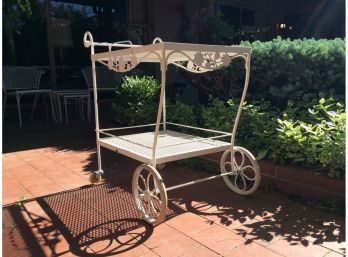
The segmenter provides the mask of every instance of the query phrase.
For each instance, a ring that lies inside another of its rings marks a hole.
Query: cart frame
[[[94,100],[98,170],[94,173],[91,182],[99,181],[103,173],[100,148],[104,147],[145,163],[136,169],[133,178],[133,194],[137,203],[138,210],[143,214],[143,218],[152,224],[156,225],[164,219],[163,209],[167,207],[167,199],[166,192],[206,181],[223,177],[226,183],[234,192],[245,195],[253,193],[260,183],[260,174],[259,167],[253,155],[247,150],[235,145],[235,137],[249,82],[250,70],[251,48],[238,46],[219,46],[162,42],[160,38],[155,38],[152,44],[146,45],[134,45],[129,41],[110,43],[94,42],[91,32],[85,32],[83,43],[86,48],[90,47],[91,54]],[[245,80],[241,99],[231,133],[169,122],[167,121],[165,92],[167,67],[170,63],[190,72],[201,73],[227,67],[235,58],[243,58],[245,65]],[[160,95],[156,123],[136,126],[101,129],[99,123],[97,82],[96,73],[96,62],[106,66],[111,70],[118,72],[125,72],[135,68],[140,62],[154,62],[160,64],[161,80]],[[166,188],[156,168],[161,164],[172,161],[221,151],[225,151],[220,164],[221,174],[208,177]],[[199,137],[186,139],[190,146],[196,147],[194,151],[181,150],[180,143],[159,145],[159,136],[178,139],[188,136],[167,130],[168,125],[214,133],[219,135],[203,138]],[[154,133],[131,135],[127,137],[117,137],[109,132],[120,130],[149,127],[155,127]],[[156,209],[150,199],[156,193],[156,200],[161,196],[160,207],[160,215],[150,218],[150,214],[140,202],[145,198],[151,202],[151,213]],[[132,144],[131,147],[142,149],[137,152],[120,147],[120,144]],[[144,186],[150,187],[151,175],[153,179],[152,187],[156,189],[140,189],[139,182],[143,181]],[[107,51],[95,54],[95,47],[106,47]],[[244,181],[243,188],[238,188],[237,184],[238,176]],[[246,182],[254,181],[254,185],[250,190],[246,190]],[[225,137],[231,137],[230,143],[215,140]],[[255,173],[255,178],[243,173],[248,169]],[[153,137],[147,145],[137,142]],[[149,171],[146,179],[140,174],[143,170]],[[170,154],[163,150],[163,157],[160,150],[165,148],[173,150]],[[235,185],[227,179],[229,175],[233,175]],[[181,153],[172,152],[180,148]],[[236,156],[239,152],[239,156],[239,164]],[[112,50],[116,48],[124,48],[120,50]],[[198,148],[205,143],[203,149]],[[226,165],[231,165],[228,170]],[[159,130],[162,125],[163,131]]]

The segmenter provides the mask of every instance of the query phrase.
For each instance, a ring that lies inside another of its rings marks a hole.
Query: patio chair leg
[[[78,99],[75,103],[75,108],[76,114],[77,112],[80,116],[79,109],[79,105],[78,101],[79,103]]]
[[[32,108],[30,119],[32,120],[33,119],[34,111],[35,110],[38,98],[39,95],[36,93],[35,96]]]
[[[20,105],[21,95],[17,94],[19,93],[17,91],[16,97],[18,109],[19,121],[19,127],[22,127],[22,123],[21,110]]]
[[[4,120],[5,115],[5,111],[7,99],[7,96],[5,92],[4,94],[4,98],[3,107],[3,111],[2,120]]]
[[[66,119],[66,124],[68,124],[68,118],[67,105],[67,100],[68,99],[64,98],[65,111]]]
[[[62,122],[63,122],[62,111],[60,99],[60,97],[61,96],[57,95],[57,99],[58,111],[59,121]]]
[[[50,98],[51,105],[52,117],[54,121],[54,122],[58,122],[57,121],[55,112],[54,105],[53,93],[51,92],[52,93],[48,93]]]
[[[42,94],[45,107],[46,114],[46,118],[49,119],[48,111],[46,98],[45,94]]]
[[[82,97],[80,101],[81,105],[81,112],[82,120],[84,120],[84,100]]]

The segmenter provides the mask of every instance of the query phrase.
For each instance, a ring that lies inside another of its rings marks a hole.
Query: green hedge
[[[345,85],[345,40],[338,38],[332,40],[322,39],[318,40],[310,39],[296,40],[282,39],[280,37],[268,42],[254,41],[256,42],[242,42],[241,45],[252,47],[251,71],[250,84],[248,92],[248,99],[256,100],[264,98],[271,101],[273,105],[281,106],[289,100],[299,101],[324,97],[327,98],[332,97],[336,99],[344,99]],[[198,76],[188,75],[192,83],[209,93],[226,99],[233,98],[239,98],[244,80],[242,61],[234,61],[228,69],[213,72],[204,74]]]
[[[247,148],[259,159],[267,158],[277,163],[284,164],[291,164],[318,169],[328,170],[331,177],[340,178],[345,175],[345,122],[346,116],[343,104],[332,99],[326,99],[323,98],[318,101],[313,100],[311,103],[294,105],[290,100],[286,109],[282,111],[271,107],[270,103],[261,101],[250,104],[244,103],[236,138],[237,144]],[[208,106],[203,108],[202,115],[205,126],[214,129],[226,131],[231,131],[231,125],[237,111],[238,106],[236,101],[230,100],[226,102],[216,99],[212,99]]]
[[[266,158],[280,164],[293,164],[318,169],[328,170],[332,177],[340,178],[344,176],[345,168],[345,122],[346,116],[343,104],[337,101],[321,98],[323,99],[299,103],[292,101],[288,101],[286,108],[282,110],[273,107],[269,101],[255,101],[251,103],[244,102],[236,137],[236,144],[247,148],[259,159]],[[155,122],[157,113],[159,94],[159,83],[151,77],[125,77],[122,86],[116,91],[116,100],[113,104],[117,122],[130,125],[150,123]],[[169,121],[190,125],[196,125],[207,128],[230,132],[239,104],[236,100],[223,101],[212,97],[208,105],[195,107],[189,106],[178,100],[167,103],[167,117]]]
[[[236,137],[236,144],[247,148],[259,159],[266,158],[280,164],[291,164],[318,169],[323,169],[329,171],[329,175],[336,178],[344,177],[345,173],[345,122],[346,116],[343,104],[336,100],[321,98],[320,100],[304,101],[300,102],[294,101],[288,101],[285,109],[273,108],[271,102],[262,100],[243,104],[243,108]],[[113,104],[112,108],[116,115],[116,119],[118,123],[131,125],[151,123],[155,122],[157,113],[159,94],[159,83],[151,77],[125,77],[121,86],[116,93],[116,100]],[[167,103],[167,121],[190,125],[195,125],[207,128],[231,132],[233,121],[236,115],[239,104],[236,100],[223,101],[216,98],[211,98],[207,106],[200,105],[195,107],[186,105],[179,100]]]

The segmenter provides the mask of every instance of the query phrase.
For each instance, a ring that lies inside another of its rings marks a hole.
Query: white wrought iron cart
[[[246,149],[234,145],[235,137],[243,103],[245,98],[248,86],[250,70],[251,47],[208,45],[165,42],[158,38],[148,45],[134,45],[129,41],[125,41],[113,43],[104,43],[94,42],[90,32],[86,32],[84,36],[84,47],[91,47],[96,133],[96,137],[98,161],[98,170],[91,175],[91,182],[98,182],[103,174],[100,147],[104,147],[144,163],[135,169],[132,182],[132,189],[137,208],[143,219],[155,226],[165,219],[167,204],[167,192],[176,189],[206,181],[222,177],[230,189],[239,195],[248,195],[254,192],[259,185],[261,178],[259,167],[255,157]],[[166,101],[165,94],[167,65],[172,64],[189,72],[200,73],[206,72],[229,66],[231,61],[237,58],[243,59],[245,64],[245,81],[240,103],[234,122],[231,133],[178,124],[167,121],[166,112]],[[140,63],[159,63],[161,72],[161,88],[156,123],[137,126],[101,129],[99,124],[97,90],[96,63],[104,65],[116,72],[124,72],[132,70]],[[224,151],[220,163],[221,174],[208,177],[166,188],[159,171],[168,162]],[[213,133],[215,136],[205,137],[181,133],[166,128],[170,126]],[[111,133],[118,130],[129,130],[146,127],[154,127],[154,131],[117,136]],[[105,52],[95,53],[95,47],[105,47]],[[232,139],[228,142],[218,140],[227,137]],[[124,48],[116,50],[114,48]]]

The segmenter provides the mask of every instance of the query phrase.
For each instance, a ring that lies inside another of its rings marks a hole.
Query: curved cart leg
[[[243,195],[249,195],[256,191],[260,183],[261,179],[260,169],[258,164],[255,158],[247,149],[237,146],[232,149],[234,149],[233,157],[231,151],[232,150],[226,150],[223,155],[220,162],[220,167],[222,175],[223,173],[233,172],[229,175],[223,176],[224,181],[231,190],[238,194]],[[233,170],[232,167],[232,158],[233,160]]]
[[[165,218],[167,207],[167,194],[165,186],[160,175],[154,167],[146,164],[143,164],[136,168],[133,175],[132,186],[133,196],[135,200],[137,209],[144,220],[151,224],[155,226],[162,222]]]

